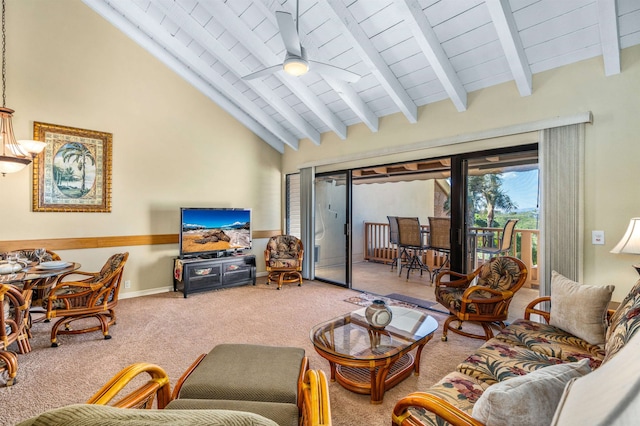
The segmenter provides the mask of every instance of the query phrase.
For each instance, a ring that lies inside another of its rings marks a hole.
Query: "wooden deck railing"
[[[397,245],[389,243],[389,223],[382,223],[364,222],[364,260],[390,264],[397,257]],[[516,229],[512,246],[508,254],[518,258],[524,262],[529,272],[525,286],[535,288],[539,287],[538,266],[534,254],[534,248],[538,247],[539,230],[532,230]],[[471,228],[471,232],[486,233],[492,233],[494,238],[486,237],[482,239],[477,239],[476,244],[482,244],[496,246],[499,242],[503,228]],[[441,265],[443,258],[439,253],[428,250],[423,255],[423,262],[428,265],[437,267]],[[476,264],[482,263],[485,259],[483,254],[478,252],[477,255]]]

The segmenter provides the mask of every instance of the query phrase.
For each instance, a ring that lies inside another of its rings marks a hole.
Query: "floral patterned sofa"
[[[640,416],[640,365],[636,356],[640,347],[640,295],[640,281],[637,282],[606,323],[607,308],[614,286],[589,286],[576,283],[553,271],[551,288],[552,297],[544,297],[534,300],[526,309],[525,318],[514,321],[486,343],[428,390],[413,393],[403,398],[396,404],[392,416],[393,425],[502,425],[589,424],[618,425],[635,424]],[[543,311],[539,306],[543,302],[551,302],[550,312]],[[531,314],[539,315],[546,323],[531,321]]]

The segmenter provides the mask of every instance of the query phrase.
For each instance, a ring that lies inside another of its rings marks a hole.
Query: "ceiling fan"
[[[287,52],[283,63],[260,70],[242,77],[245,80],[250,80],[274,73],[282,69],[287,73],[294,76],[299,76],[305,74],[309,71],[312,71],[349,82],[358,82],[360,75],[344,69],[325,63],[308,60],[305,48],[301,45],[299,35],[298,26],[299,18],[298,14],[299,10],[299,5],[297,0],[296,5],[296,15],[295,24],[292,16],[289,12],[277,11],[275,13],[277,22],[281,37]]]

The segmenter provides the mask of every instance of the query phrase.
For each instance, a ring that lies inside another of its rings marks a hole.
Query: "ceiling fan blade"
[[[258,78],[264,76],[272,74],[282,69],[282,64],[278,64],[255,72],[244,76],[241,78],[244,80],[250,80]]]
[[[301,56],[301,46],[300,41],[292,15],[286,12],[278,11],[275,13],[281,37],[284,43],[286,49],[289,54],[299,57]]]
[[[320,62],[313,61],[309,61],[310,65],[310,70],[322,74],[353,83],[357,82],[361,76],[355,73],[332,65]]]

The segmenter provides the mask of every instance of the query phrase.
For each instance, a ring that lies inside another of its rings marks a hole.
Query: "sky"
[[[538,169],[524,172],[509,172],[502,174],[503,188],[512,200],[518,206],[518,210],[534,209],[538,207]]]

